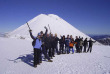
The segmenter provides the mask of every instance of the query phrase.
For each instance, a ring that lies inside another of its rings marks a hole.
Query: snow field
[[[2,38],[0,37],[0,69],[0,74],[110,74],[110,47],[108,46],[99,45],[95,45],[94,44],[92,53],[79,53],[69,54],[55,55],[55,56],[52,60],[54,61],[52,62],[43,61],[42,64],[37,66],[37,68],[34,68],[33,65],[33,49],[31,45],[31,41],[27,40],[16,39],[8,38]]]

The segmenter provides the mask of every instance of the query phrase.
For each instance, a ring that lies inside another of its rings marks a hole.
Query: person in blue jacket
[[[37,64],[41,63],[39,62],[42,61],[41,55],[41,51],[42,47],[41,49],[42,42],[41,39],[41,35],[42,34],[38,33],[37,37],[34,37],[32,34],[32,30],[29,30],[31,38],[35,41],[33,46],[34,50],[34,67],[37,67]]]
[[[65,54],[67,52],[68,55],[69,53],[69,45],[70,39],[68,34],[66,39],[65,37]]]

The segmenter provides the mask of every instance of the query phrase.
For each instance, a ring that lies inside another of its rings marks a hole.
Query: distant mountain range
[[[0,33],[0,37],[4,37],[5,34],[4,33]]]
[[[110,35],[88,35],[97,41],[105,45],[110,45]]]

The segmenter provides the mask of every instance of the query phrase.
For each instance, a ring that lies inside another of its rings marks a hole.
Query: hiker
[[[63,54],[64,54],[64,47],[65,41],[65,37],[64,34],[62,38],[62,35],[60,41],[59,39],[60,48],[59,50],[61,51],[58,53]]]
[[[42,46],[42,52],[44,55],[46,60],[47,58],[48,60],[48,62],[52,62],[54,61],[50,60],[49,56],[47,55],[46,46],[46,41],[45,43],[46,39],[48,30],[47,27],[44,27],[46,30],[44,34],[43,31],[40,32],[41,34]]]
[[[54,43],[55,38],[54,37],[52,33],[50,37],[50,42],[52,53],[52,57],[55,57],[55,54]]]
[[[58,43],[59,39],[57,36],[57,34],[55,34],[54,39],[54,49],[56,49],[57,56],[58,55],[59,55],[58,47]]]
[[[87,38],[85,38],[83,46],[84,46],[84,51],[82,51],[86,53],[86,49],[88,45],[88,43]]]
[[[38,33],[37,37],[34,37],[32,34],[32,30],[29,30],[31,38],[34,40],[34,46],[33,44],[34,52],[34,67],[37,67],[38,63],[39,65],[42,59],[41,58],[41,51],[42,47],[41,49],[42,42],[41,39],[41,35],[42,34]]]
[[[70,49],[72,49],[72,53],[73,55],[74,51],[73,47],[75,43],[73,38],[71,36],[70,39],[69,48],[69,52],[70,54]]]
[[[80,52],[82,52],[83,44],[83,38],[84,37],[80,38]]]
[[[51,43],[50,34],[47,34],[46,39],[45,37],[45,42],[46,52],[49,56],[52,60],[52,54],[51,47]]]
[[[80,40],[77,35],[75,41],[76,53],[80,53]]]
[[[89,49],[91,54],[93,43],[97,42],[96,41],[92,41],[91,37],[90,40],[87,42],[89,42],[89,46],[87,51],[88,53]]]
[[[65,51],[66,49],[65,53],[69,54],[69,45],[70,39],[68,34],[66,39],[65,37]]]

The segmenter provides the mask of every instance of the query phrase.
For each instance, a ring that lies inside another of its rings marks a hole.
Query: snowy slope
[[[90,37],[81,32],[73,26],[58,16],[53,14],[45,15],[46,14],[41,14],[37,16],[36,17],[29,21],[28,22],[30,26],[30,27],[33,31],[33,34],[36,36],[38,32],[42,31],[45,32],[44,26],[47,26],[48,28],[49,29],[48,24],[50,25],[51,30],[51,31],[53,34],[57,33],[59,38],[61,34],[62,35],[69,35],[67,34],[72,35],[74,36],[72,37],[79,36],[86,38],[87,37],[88,38]],[[16,38],[14,37],[19,38],[21,37],[26,38],[30,38],[27,25],[26,26],[26,22],[25,24],[16,29],[8,34],[9,38],[10,37]],[[48,34],[49,32],[50,34],[50,30],[47,31],[49,31]]]
[[[31,45],[31,41],[27,40],[16,39],[10,38],[1,38],[0,36],[0,74],[110,74],[110,48],[109,46],[95,45],[93,47],[93,51],[90,55],[90,53],[83,53],[77,54],[79,53],[71,54],[55,55],[56,57],[53,58],[53,62],[52,63],[44,61],[43,61],[41,65],[40,65],[36,68],[33,67],[33,55],[32,57],[33,50]]]

